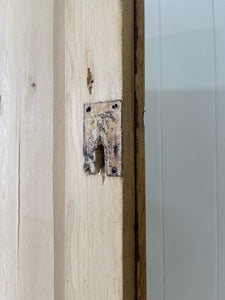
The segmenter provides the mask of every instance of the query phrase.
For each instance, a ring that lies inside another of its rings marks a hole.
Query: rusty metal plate
[[[105,171],[107,176],[118,177],[122,176],[122,100],[114,100],[116,101],[100,102],[94,103],[84,104],[84,133],[83,142],[84,164],[84,172],[89,175],[97,174],[96,167],[96,150],[99,144],[103,145],[104,153],[104,157]]]

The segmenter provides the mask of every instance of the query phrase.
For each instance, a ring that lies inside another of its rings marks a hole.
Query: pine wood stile
[[[143,84],[143,1],[76,0],[39,0],[0,0],[0,194],[0,299],[5,300],[21,299],[26,300],[74,300],[96,300],[100,299],[115,300],[145,299],[145,216],[143,184],[144,180],[144,134],[142,120],[144,107]],[[113,177],[98,175],[86,175],[83,169],[83,104],[110,101],[123,100],[123,177]]]
[[[17,275],[18,253],[18,184],[19,180],[18,176],[19,148],[19,134],[17,129],[18,123],[18,106],[15,100],[16,96],[15,92],[16,78],[14,72],[14,58],[12,49],[13,43],[13,25],[8,1],[2,0],[0,3],[1,8],[0,11],[0,70],[0,299],[16,299],[17,293]]]
[[[132,123],[128,119],[133,117],[132,106],[128,103],[132,97],[132,89],[124,91],[123,80],[124,76],[123,61],[123,14],[126,7],[132,10],[132,2],[126,4],[119,1],[81,1],[74,1],[68,0],[66,10],[66,117],[66,241],[66,299],[129,299],[134,298],[134,260],[130,260],[130,255],[134,255],[134,247],[130,246],[130,251],[124,252],[123,244],[124,232],[126,236],[130,234],[131,238],[127,239],[127,243],[134,243],[134,211],[132,207],[132,199],[134,192],[131,188],[127,194],[131,201],[126,220],[129,224],[132,233],[128,233],[128,226],[124,226],[124,210],[123,201],[124,179],[106,177],[104,184],[101,176],[87,176],[83,171],[83,154],[82,150],[83,140],[83,103],[122,99],[126,112],[126,124],[131,124],[131,135],[126,135],[126,128],[123,136],[129,136],[130,141],[125,139],[124,143],[132,147]],[[91,95],[87,84],[88,69],[92,72],[94,83]],[[126,167],[131,159],[131,155],[124,155],[124,173],[128,171]],[[124,269],[123,263],[125,258],[132,263]],[[130,288],[125,289],[124,277],[128,287],[128,281]],[[131,24],[130,28],[133,28],[133,19],[129,17]],[[126,78],[133,85],[133,78]],[[130,175],[134,174],[131,163]],[[130,180],[134,182],[131,175]]]
[[[53,213],[52,180],[52,110],[53,106],[52,81],[53,76],[52,71],[52,33],[53,1],[48,1],[12,0],[6,1],[2,0],[0,4],[1,25],[0,34],[1,43],[0,52],[0,81],[1,106],[0,113],[0,129],[1,141],[0,150],[0,235],[1,250],[0,261],[0,299],[54,299],[54,269],[53,260],[54,256],[53,239]]]

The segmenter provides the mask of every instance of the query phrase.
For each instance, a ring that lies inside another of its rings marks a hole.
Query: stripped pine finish
[[[13,15],[10,9],[10,4],[8,0],[1,0],[0,3],[0,299],[14,300],[17,296],[17,276],[18,254],[18,212],[19,192],[18,188],[19,178],[19,142],[18,123],[19,113],[18,115],[19,106],[16,100],[16,77],[14,65],[15,61],[15,57],[13,49]]]
[[[134,211],[137,206],[137,178],[135,174],[135,159],[137,155],[135,139],[137,132],[135,121],[135,87],[138,82],[135,78],[135,43],[134,39],[135,11],[134,1],[84,0],[0,0],[0,300],[71,300],[75,299],[84,300],[132,300],[137,298],[139,283],[141,281],[143,294],[143,273],[136,263],[138,248],[143,239],[137,242],[137,216]],[[121,130],[113,139],[118,148],[113,147],[113,166],[109,165],[107,170],[102,166],[108,162],[99,144],[95,152],[98,163],[96,175],[88,175],[84,172],[83,129],[84,105],[88,103],[91,107],[99,102],[110,103],[110,109],[115,110],[116,131]],[[140,117],[144,105],[140,105]],[[139,92],[139,101],[144,101]],[[141,86],[141,78],[137,85]],[[118,164],[116,171],[114,164]]]
[[[54,250],[53,225],[53,106],[53,0],[48,1],[42,0],[37,1],[33,0],[14,0],[15,17],[14,21],[16,25],[15,32],[16,49],[19,51],[18,60],[16,64],[17,83],[18,85],[17,94],[20,105],[20,209],[19,238],[19,268],[18,272],[19,284],[19,299],[25,299],[42,300],[54,299]]]
[[[0,37],[1,41],[0,54],[0,92],[1,96],[0,129],[0,211],[0,299],[4,300],[13,299],[54,299],[53,281],[54,276],[53,219],[52,174],[52,156],[53,146],[52,142],[53,78],[52,67],[53,63],[52,54],[53,1],[7,0],[9,1],[0,1]]]
[[[66,147],[66,298],[83,300],[90,299],[134,299],[135,292],[134,227],[134,153],[133,92],[134,73],[133,68],[133,1],[110,1],[101,0],[97,1],[68,0],[66,7]],[[124,169],[124,178],[116,177],[106,177],[104,184],[101,176],[87,176],[83,171],[83,104],[109,101],[115,99],[123,99],[124,149],[123,161]],[[92,90],[87,84],[87,75],[90,71],[93,77]],[[126,56],[122,55],[126,52]]]

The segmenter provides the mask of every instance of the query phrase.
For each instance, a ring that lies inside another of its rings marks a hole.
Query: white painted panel
[[[147,215],[147,263],[148,291],[151,291],[151,299],[158,300],[163,300],[163,261],[162,226],[162,206],[161,173],[161,139],[160,134],[161,130],[160,123],[160,118],[161,94],[160,87],[161,83],[160,72],[160,43],[159,32],[160,28],[159,19],[159,4],[158,0],[152,0],[149,4],[149,11],[153,12],[150,18],[146,14],[146,28],[151,28],[151,30],[146,30],[146,51],[148,58],[146,61],[146,102],[145,125],[147,131],[146,135],[147,161],[146,171],[148,181],[146,187],[147,201],[146,205]],[[150,242],[154,239],[154,243]]]
[[[168,96],[163,106],[163,153],[164,227],[164,239],[165,289],[166,299],[214,299],[216,291],[216,240],[215,197],[214,152],[214,133],[213,104],[211,99],[198,99],[195,95],[187,96],[177,93],[183,99],[176,99],[175,94]]]
[[[225,51],[225,2],[221,0],[212,1],[208,0],[189,1],[167,0],[146,0],[146,110],[145,123],[146,127],[147,215],[148,299],[184,300],[188,299],[205,300],[222,300],[225,296],[224,280],[225,266],[225,184],[225,60],[224,55]]]
[[[224,300],[225,296],[225,286],[224,282],[225,274],[225,54],[225,2],[222,0],[214,0],[214,11],[215,33],[215,65],[216,75],[215,79],[216,83],[216,89],[215,93],[216,99],[217,135],[217,142],[216,146],[217,154],[217,178],[218,220],[218,258],[217,262],[218,266],[218,300]]]
[[[187,1],[183,0],[163,0],[159,2],[161,6],[162,35],[169,35],[177,33],[186,32],[192,32],[204,29],[211,27],[211,24],[209,24],[209,19],[212,15],[212,0],[195,0],[197,1],[191,0]],[[151,0],[146,0],[146,2],[151,2]],[[153,10],[151,13],[154,14]]]

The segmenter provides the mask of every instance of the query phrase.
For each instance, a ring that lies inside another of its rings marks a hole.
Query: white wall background
[[[146,135],[147,199],[147,245],[148,267],[148,300],[225,300],[225,294],[225,0],[146,0],[146,113],[145,117]]]

